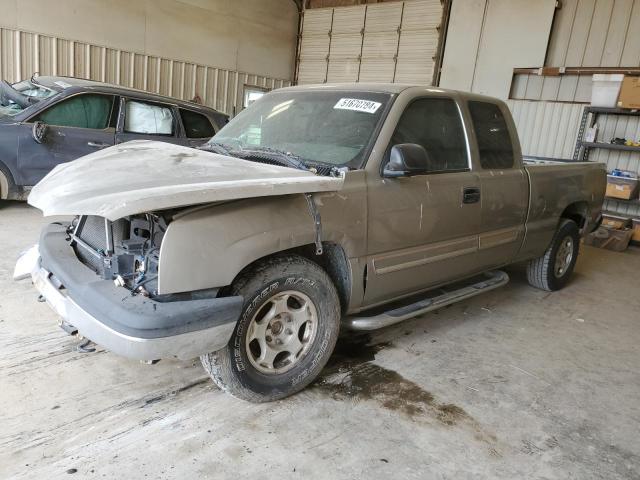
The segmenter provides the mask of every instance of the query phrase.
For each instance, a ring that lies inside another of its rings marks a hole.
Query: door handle
[[[110,146],[110,144],[106,143],[101,143],[89,141],[87,144],[89,147],[100,148],[105,148]]]
[[[467,204],[476,203],[480,200],[481,196],[480,188],[474,187],[467,187],[463,189],[463,203]]]

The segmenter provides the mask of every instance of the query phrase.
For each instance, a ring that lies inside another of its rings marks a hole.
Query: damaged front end
[[[41,296],[60,317],[58,324],[66,331],[92,341],[113,352],[128,358],[152,362],[164,358],[189,359],[223,348],[229,341],[239,315],[243,300],[240,296],[218,297],[215,291],[198,291],[164,295],[158,295],[159,250],[170,218],[148,212],[112,221],[99,216],[87,215],[78,216],[68,225],[54,223],[44,227],[38,244],[21,256],[16,265],[14,280],[30,277]]]
[[[136,215],[113,221],[98,216],[86,215],[76,217],[68,228],[69,241],[78,258],[101,277],[106,280],[113,280],[117,286],[124,287],[134,294],[141,294],[148,297],[157,296],[159,254],[161,243],[167,227],[167,218],[154,214]]]

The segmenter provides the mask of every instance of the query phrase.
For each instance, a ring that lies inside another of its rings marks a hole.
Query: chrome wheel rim
[[[317,333],[318,318],[316,306],[307,295],[297,291],[285,291],[276,294],[269,298],[253,316],[248,326],[245,344],[246,351],[250,364],[260,372],[266,374],[281,374],[291,369],[303,359],[309,351]]]
[[[556,278],[559,278],[565,275],[573,259],[574,251],[574,241],[572,237],[568,236],[562,240],[557,251],[555,260],[554,271]]]

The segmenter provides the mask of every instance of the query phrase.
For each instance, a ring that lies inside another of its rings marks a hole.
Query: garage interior
[[[539,161],[591,161],[605,164],[609,180],[603,207],[606,236],[591,234],[583,241],[573,278],[564,289],[552,292],[532,289],[522,264],[506,267],[511,281],[504,287],[366,335],[344,333],[320,377],[300,393],[272,403],[246,403],[218,390],[196,360],[163,360],[153,366],[122,358],[98,346],[89,354],[77,350],[78,341],[57,327],[57,317],[28,282],[13,282],[12,274],[19,255],[38,241],[41,228],[54,220],[22,200],[0,200],[0,350],[1,403],[0,442],[0,478],[245,478],[256,475],[286,478],[432,478],[640,479],[640,288],[640,201],[637,194],[640,171],[640,98],[631,98],[638,106],[617,106],[618,91],[640,75],[640,0],[263,0],[59,1],[54,5],[40,1],[0,0],[0,78],[11,84],[38,75],[88,79],[199,103],[233,118],[269,91],[289,86],[345,82],[415,84],[472,92],[503,99],[514,117],[524,157]],[[600,85],[616,89],[612,106],[593,104]]]

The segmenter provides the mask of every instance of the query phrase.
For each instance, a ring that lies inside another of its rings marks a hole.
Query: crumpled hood
[[[171,144],[153,141],[133,141],[105,149],[71,162],[59,165],[32,189],[27,202],[41,210],[45,216],[56,215],[97,215],[113,220],[133,214],[234,199],[341,190],[344,178],[323,177],[313,173],[286,167],[268,165]]]

